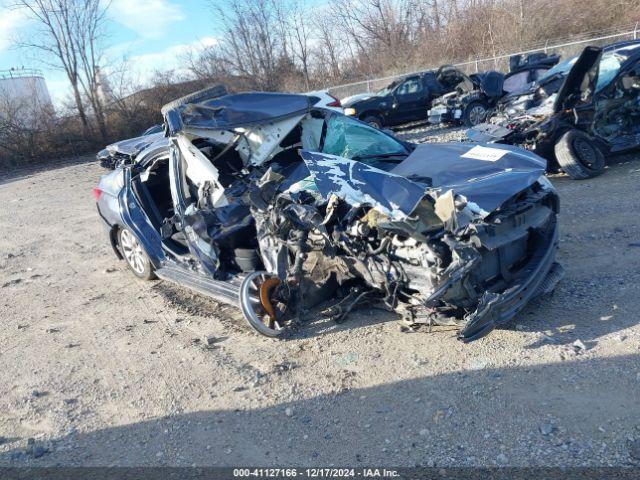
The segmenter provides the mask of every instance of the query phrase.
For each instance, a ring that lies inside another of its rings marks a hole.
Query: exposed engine
[[[416,210],[416,217],[397,222],[369,206],[352,206],[335,195],[325,200],[315,191],[278,192],[278,184],[284,179],[270,170],[252,191],[252,214],[256,221],[260,250],[267,269],[283,280],[276,295],[280,315],[301,318],[306,309],[330,299],[332,303],[326,313],[338,322],[361,303],[374,301],[384,308],[401,314],[405,326],[412,328],[419,324],[464,326],[477,317],[488,300],[487,291],[498,292],[548,239],[547,232],[554,229],[558,197],[539,183],[504,205],[502,210],[485,218],[460,195],[453,201],[455,212],[446,223],[435,214],[437,200],[426,196]]]

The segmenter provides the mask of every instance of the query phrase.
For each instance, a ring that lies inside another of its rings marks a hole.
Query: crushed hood
[[[390,172],[413,181],[439,190],[443,193],[449,190],[464,196],[487,212],[493,211],[514,195],[530,186],[545,172],[546,161],[533,153],[508,145],[494,145],[471,143],[444,143],[440,144],[421,144],[402,162]]]
[[[458,88],[466,92],[471,91],[476,87],[472,79],[459,69],[451,65],[443,65],[437,70],[436,77],[440,84],[445,85],[451,88]]]
[[[314,179],[315,186],[325,199],[334,194],[355,206],[368,204],[396,220],[401,220],[411,215],[422,198],[429,192],[433,192],[437,198],[451,190],[455,194],[463,195],[466,199],[481,208],[485,215],[493,211],[514,195],[524,190],[538,180],[545,173],[546,161],[534,154],[508,145],[493,146],[465,143],[448,143],[444,144],[420,144],[404,161],[388,172],[360,162],[326,154],[306,151],[300,153]]]
[[[401,220],[410,215],[425,194],[425,186],[416,183],[401,176],[390,173],[354,160],[332,155],[302,150],[300,154],[311,174],[314,178],[314,183],[323,198],[327,199],[334,194],[353,206],[370,205],[395,220]]]

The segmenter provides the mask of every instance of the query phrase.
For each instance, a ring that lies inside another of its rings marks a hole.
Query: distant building
[[[99,99],[103,105],[108,105],[113,101],[114,97],[109,83],[106,75],[98,68],[96,71],[96,78],[97,94]]]
[[[21,69],[0,70],[0,119],[11,117],[14,121],[18,120],[26,126],[33,126],[44,112],[53,112],[53,104],[42,72],[38,70],[21,68]]]

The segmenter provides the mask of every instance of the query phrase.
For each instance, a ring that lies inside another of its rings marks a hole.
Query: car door
[[[394,91],[393,94],[392,109],[389,118],[391,124],[396,125],[420,119],[425,119],[427,115],[427,105],[426,100],[428,94],[420,76],[414,76],[406,78]]]
[[[202,211],[195,208],[196,200],[193,196],[192,189],[187,176],[187,165],[176,142],[170,148],[170,163],[169,168],[171,192],[175,215],[176,228],[184,234],[184,239],[192,255],[207,274],[214,276],[219,268],[218,246],[207,240],[207,224]]]
[[[587,46],[583,51],[568,73],[556,96],[554,103],[554,112],[561,112],[562,110],[575,108],[578,105],[584,105],[592,102],[598,79],[598,75],[599,65],[602,54],[602,49],[597,47]]]
[[[138,187],[139,178],[135,169],[135,165],[125,165],[123,169],[124,188],[120,191],[118,199],[121,217],[124,225],[134,234],[146,253],[155,268],[160,268],[165,259],[165,253],[162,247],[162,240],[154,220],[152,220],[152,213],[147,204],[143,201],[143,197]]]

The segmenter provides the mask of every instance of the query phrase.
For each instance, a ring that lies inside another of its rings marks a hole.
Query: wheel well
[[[109,237],[111,245],[117,257],[121,260],[124,258],[120,249],[118,235],[119,229],[120,231],[120,226],[116,224],[111,227],[109,233]]]
[[[381,121],[384,123],[384,119],[381,113],[382,112],[377,111],[373,110],[375,111],[367,111],[359,115],[358,119],[362,121],[366,118],[372,116],[376,117]]]

